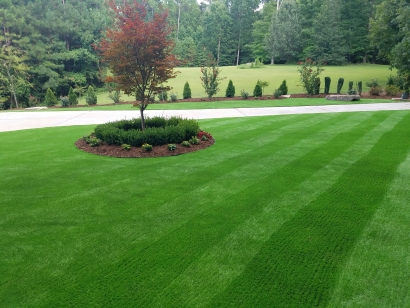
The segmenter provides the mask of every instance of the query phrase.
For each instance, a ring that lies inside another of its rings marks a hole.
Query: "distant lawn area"
[[[267,65],[263,68],[255,69],[241,69],[235,66],[222,67],[221,76],[227,78],[222,81],[217,97],[224,97],[229,80],[231,78],[236,89],[236,95],[239,96],[242,90],[247,91],[252,96],[254,88],[258,79],[269,82],[269,86],[264,89],[264,94],[271,95],[280,85],[285,78],[290,94],[301,93],[305,92],[299,81],[298,65]],[[366,83],[372,79],[377,78],[382,86],[385,86],[388,76],[395,74],[395,71],[390,71],[389,66],[385,65],[377,65],[368,64],[364,65],[326,66],[320,77],[322,82],[321,87],[321,91],[323,94],[324,84],[324,77],[328,76],[331,77],[331,83],[330,92],[336,92],[337,82],[339,78],[344,78],[344,85],[342,89],[343,94],[348,90],[348,81],[353,81],[355,85],[359,81],[363,81],[363,91],[367,91]],[[169,85],[174,88],[170,92],[175,93],[178,98],[182,98],[184,84],[188,81],[190,85],[192,93],[192,97],[206,97],[206,95],[200,81],[200,67],[192,67],[190,68],[180,68],[176,69],[180,72],[176,78],[169,81]],[[108,93],[100,93],[98,96],[98,104],[105,104],[113,102],[108,97]],[[126,101],[135,100],[135,98],[124,96],[122,100]],[[85,99],[81,98],[79,104],[85,104]]]
[[[248,108],[271,107],[311,106],[332,105],[355,104],[362,104],[392,102],[390,99],[362,99],[359,101],[350,102],[336,101],[331,101],[324,98],[288,98],[290,99],[255,100],[251,99],[243,100],[223,101],[205,102],[188,102],[166,103],[155,103],[148,106],[147,110],[178,110],[201,109],[214,109],[237,108]],[[133,110],[138,111],[139,109],[131,104],[121,104],[119,105],[115,105],[109,106],[103,105],[68,108],[51,108],[50,111],[73,111],[96,110]]]
[[[95,125],[38,129],[0,133],[0,307],[313,307],[408,307],[410,302],[410,206],[410,111],[381,111],[375,112],[318,114],[200,120],[200,126],[215,136],[216,144],[204,150],[180,156],[149,159],[123,159],[97,156],[78,150],[73,143],[93,129]]]

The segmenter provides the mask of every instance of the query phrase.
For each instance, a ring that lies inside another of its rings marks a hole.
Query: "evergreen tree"
[[[186,82],[184,86],[183,93],[183,98],[186,99],[191,98],[191,90],[188,82]]]
[[[341,65],[346,63],[347,46],[342,34],[341,13],[341,0],[333,0],[324,3],[320,12],[314,22],[314,35],[313,33],[314,42],[312,46],[311,46],[305,51],[308,57],[312,58],[317,61],[321,61],[328,64],[337,65]]]
[[[71,105],[77,105],[78,103],[78,99],[72,87],[70,87],[68,94],[68,98],[70,106]]]
[[[229,81],[226,91],[226,97],[234,97],[235,95],[235,86],[233,84],[232,80],[229,80]]]
[[[288,0],[282,4],[279,11],[273,14],[271,24],[269,29],[267,41],[270,43],[269,48],[271,48],[270,54],[273,56],[280,57],[288,62],[296,59],[302,49],[300,15],[297,3],[293,0]]]
[[[279,88],[278,89],[281,93],[283,95],[287,95],[288,93],[288,88],[286,82],[286,80],[283,80],[283,81]]]
[[[86,103],[89,105],[93,105],[97,104],[97,97],[93,87],[90,85],[86,93]]]
[[[46,94],[44,100],[44,104],[49,107],[54,106],[58,103],[57,99],[53,92],[49,87],[46,92]]]
[[[254,97],[258,97],[262,96],[262,87],[258,84],[256,84],[253,92]]]

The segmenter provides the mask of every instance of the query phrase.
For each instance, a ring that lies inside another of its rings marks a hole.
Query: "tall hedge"
[[[341,92],[341,90],[343,86],[344,82],[344,78],[340,78],[338,79],[337,88],[337,94],[340,94]]]
[[[325,77],[325,81],[324,92],[325,94],[329,94],[330,86],[331,82],[331,78],[329,77]]]

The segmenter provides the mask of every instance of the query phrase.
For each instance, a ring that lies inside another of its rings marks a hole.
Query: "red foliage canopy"
[[[131,4],[124,2],[124,6],[118,7],[115,2],[111,0],[108,4],[114,13],[115,19],[115,26],[111,29],[107,29],[105,36],[96,47],[101,53],[103,61],[109,64],[111,72],[114,74],[113,81],[117,83],[119,88],[127,94],[134,94],[137,100],[142,101],[139,105],[141,112],[141,116],[143,119],[143,111],[147,106],[151,97],[159,92],[168,90],[171,88],[161,86],[167,80],[176,76],[174,69],[177,63],[176,59],[172,52],[174,45],[169,36],[171,30],[167,22],[168,12],[156,13],[151,16],[147,15],[146,2],[139,3],[135,1]]]

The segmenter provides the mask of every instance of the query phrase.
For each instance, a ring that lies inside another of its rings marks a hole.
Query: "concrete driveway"
[[[410,110],[410,102],[401,102],[397,103],[352,104],[342,105],[304,106],[300,107],[284,107],[250,108],[218,109],[178,110],[146,110],[144,114],[149,117],[156,116],[180,116],[184,118],[202,119],[215,118],[247,117],[252,116],[273,116],[278,115],[301,114],[329,113],[338,112],[359,112],[389,110]],[[139,117],[139,111],[59,111],[37,110],[29,110],[31,111],[12,112],[0,111],[0,132],[20,130],[46,127],[69,126],[76,125],[99,124],[122,119],[129,119]]]

